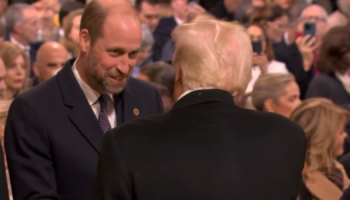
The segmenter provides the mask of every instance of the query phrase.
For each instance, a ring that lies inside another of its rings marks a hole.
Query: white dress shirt
[[[73,72],[78,82],[88,101],[88,102],[92,109],[97,119],[99,118],[100,106],[99,100],[98,100],[101,94],[96,91],[93,89],[86,83],[82,80],[76,67],[76,63],[75,61],[72,67]],[[116,127],[117,125],[116,111],[114,106],[114,102],[113,95],[109,93],[110,98],[109,99],[107,110],[108,119],[112,128]]]
[[[275,73],[282,73],[287,74],[289,73],[286,67],[285,63],[279,62],[275,60],[272,60],[268,65],[266,74],[267,72],[268,74]],[[252,92],[254,85],[257,80],[260,76],[261,75],[261,71],[259,67],[258,66],[254,66],[252,69],[252,76],[250,81],[246,90],[246,93],[248,93]]]
[[[31,51],[30,50],[30,46],[29,45],[25,46],[20,43],[11,36],[10,37],[10,42],[18,46],[23,50],[27,52]]]

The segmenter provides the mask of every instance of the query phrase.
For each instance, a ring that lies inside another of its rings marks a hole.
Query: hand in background
[[[296,44],[303,58],[303,60],[304,70],[307,71],[310,69],[313,63],[314,56],[313,54],[315,50],[316,50],[318,46],[316,42],[316,38],[314,37],[311,38],[310,34],[305,36],[301,37],[296,40]]]
[[[267,73],[268,64],[269,62],[267,57],[266,54],[263,53],[259,55],[256,53],[254,53],[253,56],[253,66],[259,66],[260,69],[263,74],[266,73]]]

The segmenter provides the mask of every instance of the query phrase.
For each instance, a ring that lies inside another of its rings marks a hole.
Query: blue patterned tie
[[[99,118],[100,127],[101,127],[104,133],[105,133],[112,128],[111,127],[110,123],[108,119],[107,108],[109,99],[109,95],[107,94],[102,94],[99,98],[100,107]]]

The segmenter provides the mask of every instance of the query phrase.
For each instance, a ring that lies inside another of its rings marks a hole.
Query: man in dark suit
[[[123,0],[98,0],[90,3],[86,8],[81,21],[80,42],[80,56],[75,60],[69,60],[63,68],[56,76],[24,93],[15,99],[10,108],[5,131],[5,143],[14,199],[19,200],[39,199],[54,200],[90,200],[101,145],[104,134],[107,130],[138,118],[163,112],[162,100],[154,87],[142,81],[130,78],[142,40],[141,25],[137,15],[130,4]]]
[[[280,115],[243,109],[234,105],[232,96],[244,93],[251,76],[251,60],[252,54],[250,40],[240,25],[222,21],[199,21],[185,26],[178,26],[173,33],[176,45],[173,63],[176,67],[175,96],[176,102],[171,111],[165,114],[135,121],[108,132],[103,142],[95,185],[93,200],[192,200],[196,199],[207,200],[254,200],[258,199],[271,200],[295,200],[302,180],[301,172],[303,168],[306,146],[305,134],[297,125]]]
[[[36,15],[36,12],[33,7],[28,4],[22,3],[17,3],[8,7],[5,18],[6,22],[6,28],[7,32],[5,38],[5,40],[9,41],[17,45],[24,51],[25,51],[29,58],[32,65],[36,60],[36,55],[38,50],[42,44],[42,42],[37,42],[38,36],[38,30],[39,28],[38,19]],[[33,76],[33,72],[31,69],[31,76]]]

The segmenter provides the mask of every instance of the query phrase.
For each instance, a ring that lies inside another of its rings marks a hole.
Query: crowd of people
[[[3,153],[0,159],[0,200],[32,200],[36,199],[59,200],[203,199],[324,200],[350,200],[350,115],[350,0],[344,0],[75,0],[0,0],[0,139]]]

